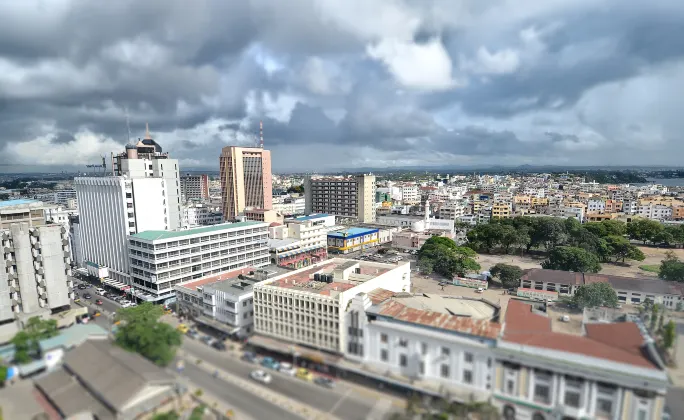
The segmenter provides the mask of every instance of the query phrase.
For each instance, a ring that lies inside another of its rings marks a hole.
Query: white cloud
[[[482,75],[496,75],[512,73],[518,69],[521,63],[518,52],[512,49],[505,49],[491,53],[485,46],[479,48],[474,59],[468,59],[461,56],[460,64],[460,68],[471,73]]]
[[[55,144],[51,142],[56,135],[44,135],[25,142],[14,142],[7,145],[6,151],[11,159],[7,159],[14,164],[35,165],[71,165],[75,163],[94,164],[100,163],[101,156],[105,156],[109,162],[110,153],[121,149],[122,145],[110,138],[105,138],[88,131],[82,131],[75,134],[73,143]]]
[[[423,44],[417,44],[413,42],[405,42],[396,40],[384,40],[376,44],[367,47],[366,52],[370,57],[382,62],[399,83],[408,88],[427,90],[443,90],[452,88],[457,85],[452,76],[452,62],[441,41],[437,39],[433,39]]]

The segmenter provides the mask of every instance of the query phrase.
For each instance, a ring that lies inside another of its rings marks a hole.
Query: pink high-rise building
[[[271,156],[270,151],[255,147],[243,147],[229,146],[223,148],[220,158],[220,174],[222,193],[222,211],[226,221],[233,220],[247,208],[254,208],[268,210],[272,210],[272,201]]]

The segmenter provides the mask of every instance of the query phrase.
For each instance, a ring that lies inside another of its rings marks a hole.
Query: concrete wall
[[[14,315],[11,306],[10,289],[6,264],[3,260],[0,266],[0,322],[11,319],[15,316]],[[4,242],[9,243],[9,241],[1,241]],[[1,239],[1,232],[0,237]]]
[[[167,193],[167,189],[163,187],[164,181],[162,178],[141,178],[132,180],[133,190],[133,199],[135,214],[135,219],[137,231],[141,232],[149,230],[168,230],[170,226],[169,213],[169,203]]]
[[[18,282],[20,290],[22,312],[27,313],[35,312],[40,310],[36,288],[36,272],[33,259],[31,242],[28,224],[23,223],[21,224],[13,224],[10,228],[16,261],[15,261],[18,277]]]
[[[52,309],[69,305],[70,301],[68,288],[66,271],[69,266],[65,263],[64,246],[63,241],[67,236],[62,234],[62,226],[45,226],[38,228],[41,247],[41,254],[44,273],[43,277],[45,282],[45,286],[49,308]]]

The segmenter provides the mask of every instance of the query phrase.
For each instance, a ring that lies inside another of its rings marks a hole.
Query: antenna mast
[[[260,121],[260,148],[263,149],[264,147],[263,129],[263,121]]]
[[[128,109],[129,108],[125,107],[125,113],[127,129],[128,139],[128,144],[132,143],[131,142],[131,133],[129,117]]]

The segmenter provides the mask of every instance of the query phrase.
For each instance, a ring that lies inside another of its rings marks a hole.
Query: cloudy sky
[[[193,0],[97,1],[75,0],[0,0],[0,172],[51,170],[95,163],[101,155],[121,151],[128,138],[125,116],[128,112],[132,137],[142,137],[146,121],[156,140],[187,168],[216,168],[222,146],[254,144],[263,120],[266,147],[273,151],[274,171],[328,170],[423,165],[485,165],[562,164],[585,165],[653,164],[681,165],[684,143],[684,0]]]

